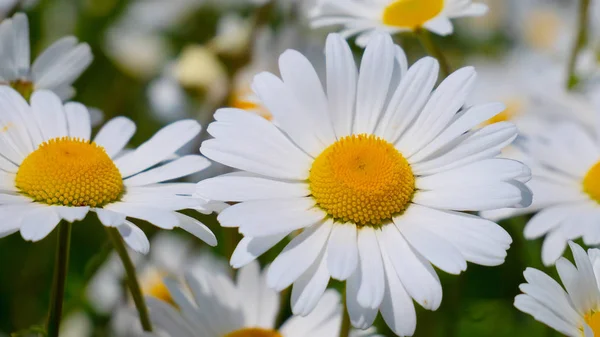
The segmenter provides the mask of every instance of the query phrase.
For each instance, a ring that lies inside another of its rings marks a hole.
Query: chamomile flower
[[[342,312],[339,294],[333,290],[327,291],[320,300],[314,312],[306,317],[292,317],[278,327],[276,323],[280,303],[278,293],[268,288],[266,281],[266,273],[261,271],[256,261],[240,269],[235,284],[225,271],[206,268],[197,270],[194,274],[187,274],[187,287],[168,279],[165,281],[174,303],[165,302],[152,298],[148,299],[151,318],[157,327],[165,331],[169,337],[287,337],[339,336]],[[365,332],[354,332],[350,335],[354,337],[371,335],[369,330]],[[190,291],[192,296],[187,296]]]
[[[515,307],[522,311],[531,315],[537,320],[565,335],[571,337],[589,337],[600,336],[600,249],[591,249],[586,253],[579,245],[569,242],[573,254],[575,265],[563,257],[557,261],[556,267],[564,288],[557,282],[549,276],[541,271],[533,268],[528,268],[524,273],[527,283],[519,285],[523,294],[516,296],[514,303]]]
[[[346,38],[358,34],[357,43],[361,45],[365,45],[373,33],[377,31],[393,34],[404,31],[414,31],[420,29],[425,29],[440,35],[450,35],[453,31],[453,26],[450,20],[454,18],[484,15],[488,9],[486,5],[479,3],[474,3],[470,0],[319,0],[312,12],[312,26],[316,28],[337,25],[344,26],[340,34]]]
[[[534,194],[532,206],[521,210],[497,210],[483,213],[486,217],[500,219],[524,213],[538,212],[527,224],[523,233],[527,239],[535,239],[545,236],[542,248],[542,260],[545,265],[551,265],[561,256],[566,248],[568,240],[574,240],[581,237],[586,245],[600,245],[600,227],[597,223],[600,219],[600,145],[598,131],[591,131],[580,123],[564,121],[560,123],[554,123],[546,128],[547,136],[543,137],[539,135],[527,140],[525,145],[528,157],[527,164],[531,167],[532,177],[528,184]]]
[[[93,58],[90,47],[85,43],[79,43],[75,37],[70,36],[62,38],[50,46],[31,63],[28,19],[25,14],[19,13],[10,18],[0,22],[0,84],[10,85],[27,98],[36,90],[42,89],[51,90],[63,100],[71,98],[75,93],[72,84],[91,63]]]
[[[417,321],[412,299],[429,310],[438,309],[442,296],[442,288],[432,264],[449,273],[458,274],[466,269],[467,261],[490,266],[502,264],[511,241],[510,235],[495,223],[461,211],[528,206],[531,196],[523,182],[529,178],[529,170],[519,162],[497,158],[501,149],[517,137],[516,127],[509,123],[496,123],[477,130],[471,130],[504,109],[500,103],[484,104],[461,110],[477,78],[474,68],[466,67],[452,74],[433,91],[439,69],[437,61],[427,56],[408,69],[403,53],[386,34],[376,34],[367,47],[358,72],[349,46],[339,34],[328,36],[326,49],[327,93],[323,88],[316,71],[303,55],[293,50],[284,52],[279,59],[281,79],[269,72],[255,76],[253,90],[274,117],[274,122],[239,109],[229,108],[218,110],[208,132],[215,138],[203,142],[201,152],[209,158],[243,171],[202,181],[198,184],[197,195],[211,200],[239,202],[221,212],[218,218],[223,227],[237,227],[244,236],[232,256],[231,263],[236,268],[249,263],[292,233],[297,234],[270,266],[266,282],[279,291],[293,284],[292,309],[295,314],[306,315],[314,309],[330,278],[346,281],[346,300],[352,324],[360,329],[370,326],[379,310],[392,330],[399,335],[412,335]]]
[[[143,232],[126,218],[135,218],[147,221],[163,229],[172,229],[178,226],[212,245],[216,245],[216,239],[207,227],[193,218],[175,211],[185,209],[207,210],[209,206],[202,200],[191,197],[195,185],[188,183],[162,183],[200,171],[210,165],[206,159],[198,155],[189,155],[161,164],[199,133],[201,125],[191,120],[182,120],[164,128],[135,150],[122,154],[123,149],[135,131],[135,124],[127,118],[117,117],[106,123],[92,141],[89,111],[79,103],[62,104],[58,96],[48,91],[33,92],[30,105],[15,91],[8,87],[0,87],[0,232],[0,237],[19,231],[27,241],[38,241],[47,236],[61,220],[72,222],[83,219],[89,212],[95,212],[103,225],[117,228],[129,246],[139,252],[149,252],[149,243]]]
[[[193,248],[192,242],[167,231],[156,234],[151,241],[152,251],[147,255],[143,255],[133,252],[129,252],[135,265],[138,279],[142,293],[146,296],[155,298],[168,303],[174,303],[172,298],[164,282],[165,277],[176,280],[184,281],[184,273],[208,269],[226,271],[228,266],[210,254],[205,254]],[[131,298],[127,296],[123,289],[125,278],[125,272],[118,256],[114,254],[102,265],[91,281],[86,292],[90,303],[97,313],[111,317],[111,336],[138,336],[143,330]]]

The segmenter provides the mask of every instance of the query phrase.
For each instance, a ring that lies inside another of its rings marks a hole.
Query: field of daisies
[[[0,0],[0,337],[600,337],[600,241],[600,0]]]

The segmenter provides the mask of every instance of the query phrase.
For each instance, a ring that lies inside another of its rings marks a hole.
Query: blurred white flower
[[[404,31],[413,31],[423,28],[440,35],[448,35],[453,33],[453,26],[450,19],[462,17],[485,15],[489,7],[481,3],[474,3],[470,0],[434,0],[430,1],[414,0],[319,0],[311,14],[312,18],[311,23],[314,28],[329,26],[344,26],[340,33],[343,37],[347,38],[358,34],[356,42],[361,46],[365,46],[374,32],[383,32],[392,34]]]
[[[165,277],[182,280],[185,272],[193,273],[200,268],[206,268],[225,273],[227,266],[214,258],[211,254],[202,254],[193,248],[192,242],[172,233],[161,232],[154,236],[151,242],[152,251],[146,256],[130,251],[130,255],[135,264],[139,283],[144,295],[172,303],[173,301],[163,281]],[[124,292],[125,273],[120,260],[116,254],[111,254],[109,258],[101,267],[92,279],[86,291],[87,296],[92,306],[98,313],[112,316],[111,324],[114,334],[121,337],[128,337],[142,332],[138,314],[135,310],[131,298]]]
[[[275,323],[279,310],[279,297],[277,292],[268,288],[266,281],[266,272],[261,272],[258,262],[254,262],[239,270],[237,282],[233,282],[226,272],[205,268],[200,269],[193,273],[187,273],[185,286],[180,282],[168,279],[165,282],[174,302],[161,301],[154,298],[148,298],[150,314],[156,326],[165,330],[170,337],[193,337],[197,336],[208,337],[289,337],[338,336],[341,324],[342,310],[339,294],[333,290],[325,292],[313,313],[304,317],[291,317],[278,328]],[[354,337],[371,335],[371,331],[355,331],[350,335]]]
[[[526,162],[532,170],[532,180],[526,183],[534,193],[532,206],[519,210],[502,209],[482,213],[485,217],[496,220],[526,213],[538,212],[526,225],[524,234],[527,239],[534,239],[545,236],[542,248],[542,260],[545,265],[551,265],[563,254],[568,241],[582,238],[585,245],[595,245],[600,244],[600,173],[600,136],[597,123],[585,125],[580,121],[565,118],[545,126],[546,133],[539,133],[534,137],[527,137],[523,143],[527,157]],[[569,113],[576,115],[576,106],[566,106],[565,115]]]
[[[80,310],[75,312],[71,313],[64,318],[61,324],[60,331],[60,337],[88,337],[92,336],[93,327],[93,323],[90,317]]]
[[[521,163],[495,157],[518,136],[516,127],[509,123],[497,123],[475,131],[471,129],[502,111],[504,105],[497,103],[482,104],[460,111],[475,84],[476,72],[469,66],[453,73],[434,90],[439,68],[437,61],[427,56],[409,68],[404,53],[387,34],[376,34],[366,48],[359,71],[348,43],[339,34],[330,34],[326,46],[326,94],[316,70],[303,55],[293,50],[285,51],[279,59],[280,78],[264,71],[254,78],[252,88],[274,117],[275,124],[240,109],[226,108],[218,110],[207,131],[215,138],[203,142],[201,152],[211,159],[244,172],[204,180],[198,184],[197,195],[210,200],[239,202],[221,212],[218,218],[222,226],[239,228],[244,237],[233,254],[230,264],[237,268],[249,263],[292,233],[299,233],[269,267],[267,282],[272,289],[281,290],[293,284],[291,307],[295,314],[306,315],[312,311],[331,278],[346,281],[346,300],[352,324],[358,328],[370,327],[379,311],[388,325],[397,335],[412,335],[417,324],[413,299],[426,309],[436,310],[442,301],[442,286],[431,264],[456,275],[467,269],[467,261],[490,266],[502,264],[512,240],[506,231],[490,221],[460,211],[529,206],[531,195],[523,183],[529,179],[529,170]]]
[[[569,242],[573,255],[575,266],[562,256],[556,263],[556,267],[564,288],[548,275],[541,271],[533,268],[528,268],[524,273],[527,283],[521,284],[520,289],[524,294],[517,295],[514,302],[516,308],[532,316],[537,320],[565,335],[571,337],[589,337],[600,336],[600,314],[598,310],[600,306],[600,249],[589,249],[587,253],[577,244]]]
[[[63,38],[53,44],[37,57],[32,66],[31,62],[28,20],[26,14],[18,13],[13,18],[4,20],[0,24],[0,84],[7,84],[14,88],[28,99],[34,90],[43,89],[51,90],[63,100],[71,98],[75,93],[72,84],[91,63],[93,57],[89,46],[85,43],[78,43],[76,38],[71,36]]]

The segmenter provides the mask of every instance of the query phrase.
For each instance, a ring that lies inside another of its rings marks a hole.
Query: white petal
[[[173,155],[178,150],[198,135],[201,129],[200,124],[193,120],[182,120],[171,124],[161,129],[151,138],[140,146],[134,151],[119,158],[115,162],[121,173],[124,178],[144,170],[157,164]]]
[[[424,257],[434,265],[444,271],[451,274],[459,274],[467,269],[467,264],[465,259],[462,255],[459,250],[441,236],[424,228],[418,221],[399,221],[396,225],[409,244]]]
[[[571,336],[579,336],[581,333],[578,328],[579,327],[572,326],[559,317],[548,308],[526,295],[521,294],[516,297],[513,305],[518,309],[533,316],[537,320],[564,334]]]
[[[67,53],[63,55],[45,68],[42,73],[34,73],[34,81],[37,88],[51,89],[62,86],[72,84],[91,63],[93,58],[89,45],[83,43],[78,45]]]
[[[310,267],[325,248],[325,245],[330,233],[333,222],[329,220],[306,229],[292,240],[277,257],[270,266],[268,271],[267,278],[268,286],[276,290],[280,291],[286,288],[296,280]]]
[[[357,230],[356,225],[350,223],[344,224],[335,223],[330,236],[327,249],[328,253],[327,259],[328,265],[328,269],[332,277],[339,280],[346,280],[356,269],[358,265],[358,257]]]
[[[452,147],[437,157],[431,159],[424,162],[415,163],[411,163],[413,171],[416,175],[427,175],[462,166],[480,160],[494,157],[500,154],[500,150],[510,143],[517,137],[518,131],[516,127],[512,123],[504,122],[499,122],[487,126],[478,130],[467,133],[458,145],[451,144]]]
[[[246,236],[240,241],[232,255],[230,263],[233,268],[239,268],[249,263],[270,249],[286,237],[290,233],[282,233],[269,236],[257,237],[255,238]]]
[[[512,240],[509,234],[500,226],[492,222],[470,214],[448,211],[444,211],[433,209],[418,205],[412,203],[403,215],[408,219],[423,219],[424,221],[418,223],[430,232],[435,233],[449,242],[458,249],[465,258],[468,261],[487,266],[492,266],[499,265],[503,263]],[[402,224],[403,217],[399,217],[397,224]]]
[[[362,274],[359,266],[347,281],[346,286],[346,303],[351,322],[354,327],[363,330],[371,326],[377,315],[379,309],[365,308],[360,305],[357,300],[359,287],[362,281],[361,278]]]
[[[401,282],[389,258],[384,252],[382,255],[385,268],[385,274],[386,278],[385,287],[385,292],[380,309],[382,315],[388,327],[396,334],[400,336],[412,336],[416,328],[416,314],[413,302]]]
[[[55,138],[68,136],[67,125],[67,121],[61,100],[52,92],[44,90],[40,90],[33,93],[30,100],[31,102],[31,108],[41,130],[45,140],[49,140]]]
[[[523,200],[522,190],[512,183],[504,182],[499,182],[476,186],[464,186],[459,193],[453,188],[440,188],[430,191],[417,191],[413,199],[414,203],[434,208],[451,210],[470,211],[476,211],[491,210],[508,207],[513,207],[518,204]]]
[[[329,108],[334,129],[338,138],[350,135],[352,132],[352,127],[354,116],[354,108],[358,73],[352,52],[346,41],[339,34],[329,34],[327,38],[326,47],[327,89]]]
[[[426,22],[423,27],[439,35],[444,36],[451,35],[453,32],[453,26],[451,22],[446,16],[440,15],[433,19]]]
[[[387,225],[377,232],[379,242],[382,252],[388,256],[402,283],[407,291],[415,301],[425,308],[431,310],[436,310],[441,303],[442,297],[442,290],[440,282],[435,272],[429,263],[421,256],[410,247],[398,230],[394,225]]]
[[[93,141],[104,148],[109,157],[113,158],[115,156],[125,147],[135,132],[136,126],[133,121],[125,117],[116,117],[107,122],[99,131]]]
[[[211,246],[217,246],[217,240],[215,236],[211,230],[205,225],[201,222],[193,218],[183,214],[179,213],[174,213],[179,220],[179,227],[181,228],[205,242]]]
[[[68,36],[60,39],[53,43],[40,54],[35,60],[31,68],[32,74],[38,74],[46,72],[48,67],[53,65],[54,62],[65,54],[77,44],[77,39],[72,36]]]
[[[126,186],[142,186],[176,179],[178,178],[187,176],[200,171],[210,166],[210,162],[204,157],[197,155],[187,155],[160,166],[138,174],[123,181]]]
[[[381,249],[377,241],[376,232],[372,227],[364,226],[358,233],[358,249],[362,276],[357,295],[357,301],[363,307],[374,309],[378,308],[382,301],[385,289],[384,273]]]
[[[136,252],[143,254],[147,254],[150,248],[150,244],[146,236],[142,230],[138,227],[129,221],[125,221],[121,224],[117,228],[120,234],[129,247]]]
[[[280,71],[284,84],[294,95],[297,100],[303,104],[304,113],[312,122],[312,130],[319,139],[326,144],[334,143],[336,139],[329,114],[327,98],[325,95],[321,82],[314,68],[308,59],[300,53],[294,50],[287,50],[279,57],[279,65]]]
[[[105,209],[120,213],[126,214],[129,217],[135,218],[147,221],[156,226],[163,229],[172,229],[179,225],[179,221],[174,212],[148,207],[119,202],[107,205]]]
[[[397,144],[398,148],[402,149],[404,154],[409,157],[421,149],[433,140],[441,131],[445,129],[455,116],[456,112],[463,106],[475,83],[476,75],[474,68],[470,67],[465,67],[454,72],[443,81],[434,92],[413,125],[408,131],[406,135]]]
[[[53,206],[60,218],[70,223],[83,220],[86,216],[90,209],[89,207],[79,207],[57,206]]]
[[[227,208],[219,214],[218,219],[222,226],[227,227],[240,227],[240,232],[247,236],[253,237],[258,236],[272,235],[280,233],[289,232],[309,226],[323,219],[327,215],[320,210],[314,208],[314,200],[311,198],[297,198],[295,199],[265,200],[244,202]]]
[[[273,114],[274,119],[294,142],[306,152],[314,157],[318,156],[330,143],[326,143],[319,137],[318,132],[314,132],[314,121],[303,108],[303,103],[298,100],[291,91],[282,81],[273,74],[264,72],[255,76],[252,85],[253,90],[268,109]]]
[[[304,183],[287,182],[269,179],[255,176],[223,175],[218,177],[202,180],[197,185],[196,194],[203,198],[211,200],[239,202],[253,200],[303,197],[310,195],[308,184]]]
[[[86,107],[80,103],[72,102],[69,103],[65,104],[64,108],[66,116],[69,133],[69,137],[77,138],[85,140],[91,140],[91,126],[90,115]]]
[[[23,238],[28,241],[38,241],[44,238],[51,233],[61,220],[56,210],[50,206],[44,206],[33,209],[24,215],[22,220],[20,232]]]
[[[353,130],[355,134],[365,133],[370,134],[374,131],[386,101],[394,67],[395,62],[394,58],[395,56],[394,45],[391,38],[388,34],[376,34],[370,41],[364,53],[360,68],[357,86],[356,109],[356,115]]]
[[[117,227],[123,224],[126,218],[126,214],[118,212],[114,212],[106,209],[96,208],[95,211],[100,221],[104,226],[111,227]]]
[[[306,179],[313,160],[289,140],[274,124],[259,116],[239,109],[219,109],[215,115],[217,121],[210,124],[207,131],[215,138],[202,142],[201,153],[213,160],[232,167],[266,176],[271,176],[286,179]]]
[[[309,269],[306,271],[294,282],[291,297],[291,305],[294,315],[306,316],[313,311],[326,290],[330,277],[327,267],[327,253],[325,249],[323,249],[320,256],[316,259]]]
[[[439,70],[438,62],[433,58],[429,57],[425,57],[415,63],[407,72],[398,85],[377,128],[376,134],[392,143],[396,143],[401,136],[412,123],[427,101],[436,82]]]
[[[549,233],[545,238],[543,242],[542,249],[542,261],[546,267],[554,264],[563,254],[567,246],[568,239],[566,238],[560,230],[556,230]]]

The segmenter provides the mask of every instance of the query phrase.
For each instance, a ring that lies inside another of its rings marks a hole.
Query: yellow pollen
[[[382,19],[384,24],[389,26],[404,27],[415,29],[419,28],[428,21],[434,18],[441,13],[444,7],[444,0],[395,0],[388,5],[384,10]]]
[[[322,152],[315,160],[311,168],[309,179],[311,192],[319,207],[326,211],[331,217],[340,222],[351,222],[359,226],[380,226],[395,215],[404,211],[412,198],[415,190],[415,178],[408,162],[395,148],[391,143],[372,135],[361,134],[349,136],[340,139]]]
[[[587,324],[589,325],[592,330],[594,334],[594,336],[600,336],[600,315],[599,313],[595,311],[591,311],[591,312],[585,315],[584,314],[584,319]]]
[[[588,171],[583,180],[583,189],[585,193],[587,193],[590,198],[599,203],[600,203],[600,162],[598,162]]]
[[[261,328],[245,328],[243,329],[234,331],[225,335],[224,337],[283,337],[280,333],[274,330],[270,330]]]
[[[101,207],[119,199],[124,190],[121,174],[118,169],[102,147],[84,140],[67,137],[52,139],[42,144],[33,152],[27,156],[21,164],[16,176],[16,186],[20,192],[38,202],[54,205]]]

